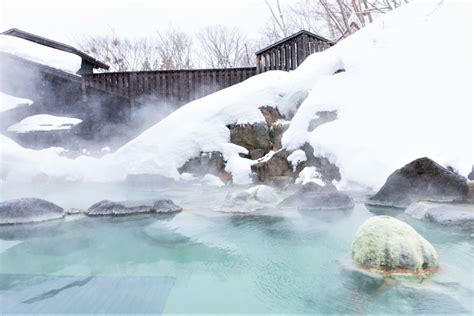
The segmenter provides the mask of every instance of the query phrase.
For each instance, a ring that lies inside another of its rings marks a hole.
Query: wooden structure
[[[81,67],[77,73],[81,75],[84,74],[92,74],[94,69],[103,69],[108,70],[109,66],[106,64],[101,62],[81,51],[71,46],[27,32],[14,28],[12,28],[0,34],[12,36],[33,42],[38,44],[56,49],[77,55],[82,59]]]
[[[84,86],[94,87],[109,92],[130,98],[131,102],[143,96],[154,96],[158,98],[163,99],[175,104],[183,104],[215,92],[241,82],[255,75],[256,71],[256,67],[247,67],[243,68],[211,69],[176,70],[152,71],[118,72],[101,73],[85,75],[82,76]]]
[[[322,51],[328,48],[335,43],[323,37],[305,30],[302,30],[256,52],[256,67],[257,73],[260,73],[271,70],[282,70],[286,71],[295,70],[310,54]]]

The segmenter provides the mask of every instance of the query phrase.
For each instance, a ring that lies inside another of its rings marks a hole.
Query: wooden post
[[[87,98],[86,85],[85,78],[86,77],[82,76],[81,81],[81,88],[82,100],[83,102],[87,102]]]
[[[132,108],[135,104],[135,98],[138,86],[137,78],[137,74],[135,72],[131,72],[130,74],[129,81],[129,93],[130,105]]]

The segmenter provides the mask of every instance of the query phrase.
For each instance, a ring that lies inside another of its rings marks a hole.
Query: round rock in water
[[[39,198],[19,198],[21,199],[16,199],[0,202],[0,224],[16,224],[38,222],[63,218],[65,214],[64,209],[53,203]]]
[[[88,216],[97,216],[116,215],[116,216],[133,214],[144,213],[172,213],[179,212],[183,209],[175,204],[170,200],[159,200],[137,201],[129,201],[115,202],[107,200],[103,200],[91,206],[86,212]]]
[[[403,273],[428,274],[435,271],[438,266],[438,256],[436,251],[432,245],[420,235],[409,225],[401,221],[389,216],[376,216],[370,218],[359,227],[352,245],[352,256],[354,260],[364,268],[374,269],[378,272],[391,274],[392,273]]]

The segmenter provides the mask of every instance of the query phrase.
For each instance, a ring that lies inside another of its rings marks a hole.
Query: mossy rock
[[[385,274],[416,274],[427,275],[437,270],[438,266],[438,254],[432,245],[420,235],[409,225],[401,221],[389,216],[377,216],[370,218],[359,227],[352,245],[352,257],[362,267]]]

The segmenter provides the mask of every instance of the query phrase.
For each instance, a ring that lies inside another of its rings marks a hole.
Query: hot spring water
[[[387,280],[380,288],[351,272],[351,243],[358,226],[374,214],[359,202],[351,211],[303,212],[295,210],[271,211],[258,215],[242,215],[217,212],[230,188],[216,188],[195,186],[162,188],[154,187],[143,188],[120,185],[63,186],[59,187],[44,185],[28,189],[28,195],[42,197],[65,207],[85,208],[102,199],[118,200],[152,198],[171,198],[185,209],[176,215],[145,215],[91,218],[76,215],[60,220],[37,224],[0,227],[0,304],[2,313],[331,313],[473,313],[473,275],[474,243],[469,233],[413,219],[396,210],[380,210],[407,222],[434,245],[440,256],[441,270],[422,284]],[[17,197],[26,188],[2,187],[2,200]]]

